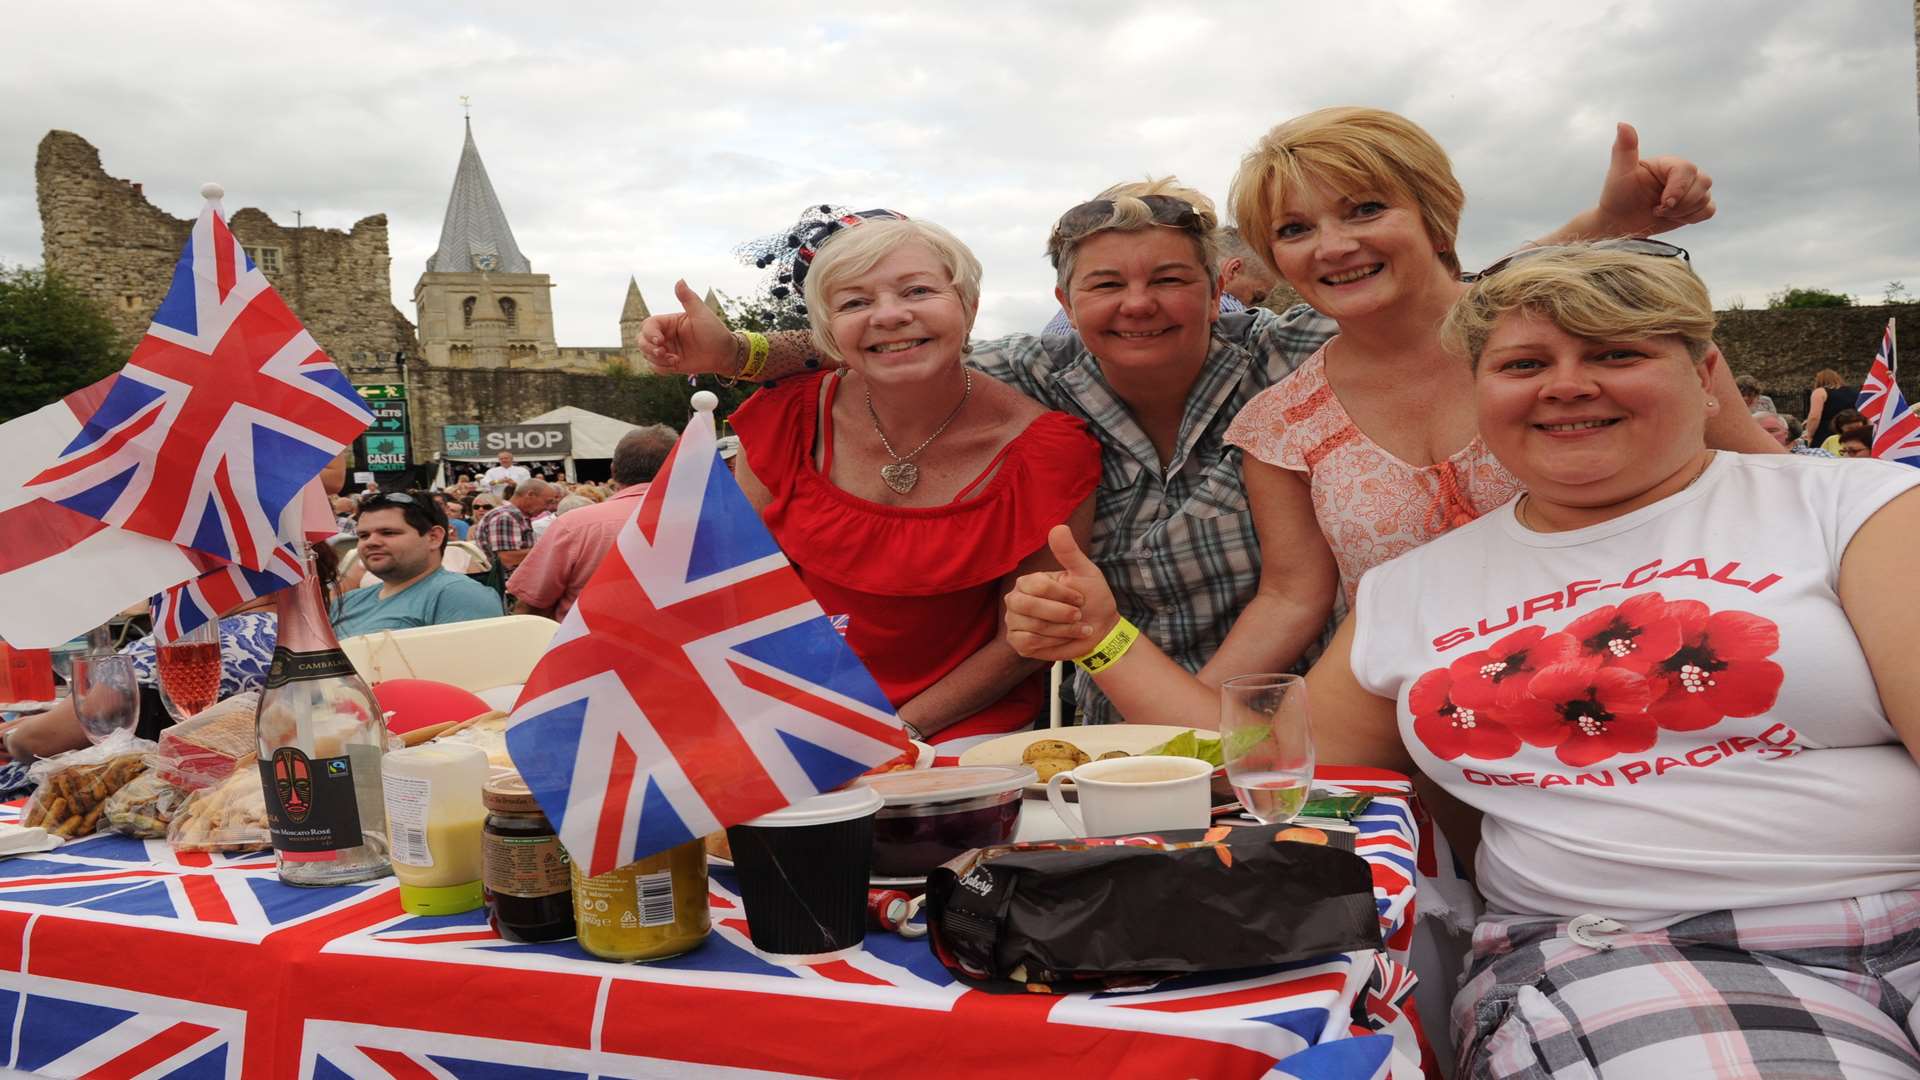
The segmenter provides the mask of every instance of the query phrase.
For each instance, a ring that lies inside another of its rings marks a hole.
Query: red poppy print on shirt
[[[1658,665],[1654,673],[1666,679],[1666,691],[1651,711],[1662,729],[1690,731],[1708,728],[1725,717],[1752,717],[1771,709],[1783,680],[1783,669],[1767,658],[1779,649],[1779,627],[1763,617],[1742,611],[1711,612],[1704,603],[1683,599],[1667,606],[1681,627],[1681,645]]]
[[[1550,665],[1572,659],[1578,652],[1573,638],[1565,634],[1548,634],[1543,627],[1534,626],[1519,630],[1496,641],[1489,648],[1464,655],[1449,664],[1453,700],[1478,710],[1511,707],[1526,696],[1528,682],[1532,675]]]
[[[1509,724],[1520,738],[1531,745],[1554,749],[1557,758],[1568,766],[1585,767],[1619,753],[1637,753],[1652,747],[1660,729],[1646,711],[1656,695],[1657,686],[1629,669],[1604,667],[1598,659],[1584,658],[1550,666],[1529,679],[1527,696],[1506,715]]]
[[[1609,605],[1577,618],[1563,631],[1578,643],[1582,655],[1598,658],[1607,667],[1620,667],[1643,674],[1673,654],[1680,647],[1681,623],[1667,610],[1671,607],[1659,593],[1643,593],[1616,606]]]
[[[1779,627],[1759,615],[1742,611],[1713,612],[1698,600],[1669,601],[1654,591],[1586,613],[1552,634],[1540,626],[1527,627],[1419,677],[1409,694],[1415,737],[1438,758],[1496,761],[1516,754],[1522,744],[1551,749],[1567,766],[1586,767],[1616,755],[1644,752],[1653,746],[1661,730],[1698,731],[1729,717],[1757,717],[1774,706],[1784,673],[1769,657],[1779,649]]]
[[[1436,755],[1446,760],[1452,760],[1463,755],[1487,761],[1498,760],[1512,755],[1520,747],[1519,738],[1504,724],[1491,715],[1454,703],[1451,694],[1452,679],[1447,668],[1431,670],[1417,680],[1410,692],[1409,703],[1413,713],[1416,736]]]

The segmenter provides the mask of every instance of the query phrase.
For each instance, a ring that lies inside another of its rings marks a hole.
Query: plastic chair
[[[342,648],[359,673],[372,684],[391,678],[417,678],[447,683],[476,693],[498,687],[524,683],[538,660],[545,653],[559,624],[539,616],[515,615],[434,626],[371,633],[342,640]]]

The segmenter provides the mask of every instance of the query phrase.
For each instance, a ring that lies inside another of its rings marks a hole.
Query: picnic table
[[[752,950],[731,871],[712,871],[713,936],[700,950],[666,961],[624,966],[591,959],[572,941],[522,946],[497,939],[481,912],[424,918],[402,912],[393,880],[321,889],[292,888],[276,879],[272,854],[176,855],[164,843],[104,835],[0,863],[0,1065],[55,1077],[441,1077],[472,1078],[657,1077],[711,1071],[735,1075],[1053,1075],[1382,1077],[1419,1076],[1420,1053],[1407,954],[1414,922],[1416,835],[1403,778],[1349,773],[1340,786],[1378,794],[1358,825],[1358,850],[1370,864],[1386,948],[1267,968],[1176,979],[1133,993],[998,995],[965,988],[934,960],[926,941],[873,931],[858,954],[805,968],[775,966]]]

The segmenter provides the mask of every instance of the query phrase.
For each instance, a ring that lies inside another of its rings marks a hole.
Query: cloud
[[[735,294],[752,292],[760,273],[732,259],[734,244],[784,227],[810,202],[893,207],[946,224],[976,249],[987,269],[980,333],[1036,329],[1051,312],[1052,273],[1039,254],[1053,216],[1116,180],[1170,172],[1220,197],[1243,150],[1274,122],[1324,104],[1369,103],[1411,115],[1448,147],[1470,198],[1460,241],[1468,263],[1483,262],[1563,221],[1596,194],[1616,119],[1636,121],[1648,152],[1684,152],[1713,172],[1720,219],[1678,234],[1718,297],[1755,303],[1789,283],[1877,295],[1890,278],[1920,283],[1920,183],[1911,14],[1903,3],[1758,0],[1706,5],[1617,0],[1601,5],[1350,0],[1337,4],[976,3],[879,11],[860,4],[717,3],[688,8],[589,3],[414,8],[364,2],[267,7],[223,0],[184,20],[151,5],[26,5],[10,12],[0,80],[0,262],[39,261],[33,147],[49,127],[77,131],[99,147],[110,174],[143,181],[149,198],[177,216],[195,213],[200,182],[221,179],[233,207],[258,205],[278,219],[343,228],[371,212],[390,217],[395,305],[410,315],[413,283],[436,240],[461,141],[458,95],[472,96],[476,137],[522,249],[552,280],[561,345],[613,345],[627,276],[661,309],[676,275]]]

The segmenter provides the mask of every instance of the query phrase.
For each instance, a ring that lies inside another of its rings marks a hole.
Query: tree
[[[0,421],[23,415],[117,371],[127,357],[118,331],[100,306],[53,272],[37,268],[0,266]]]
[[[1898,280],[1894,280],[1887,283],[1884,293],[1884,303],[1889,305],[1908,302],[1911,300],[1911,295],[1904,283]]]
[[[1789,287],[1781,291],[1768,295],[1768,309],[1793,309],[1847,307],[1852,306],[1854,301],[1850,295],[1818,289],[1808,289]]]
[[[779,331],[810,329],[807,317],[799,312],[790,300],[780,299],[764,294],[744,299],[718,293],[729,326],[734,329],[749,330],[764,333]]]

